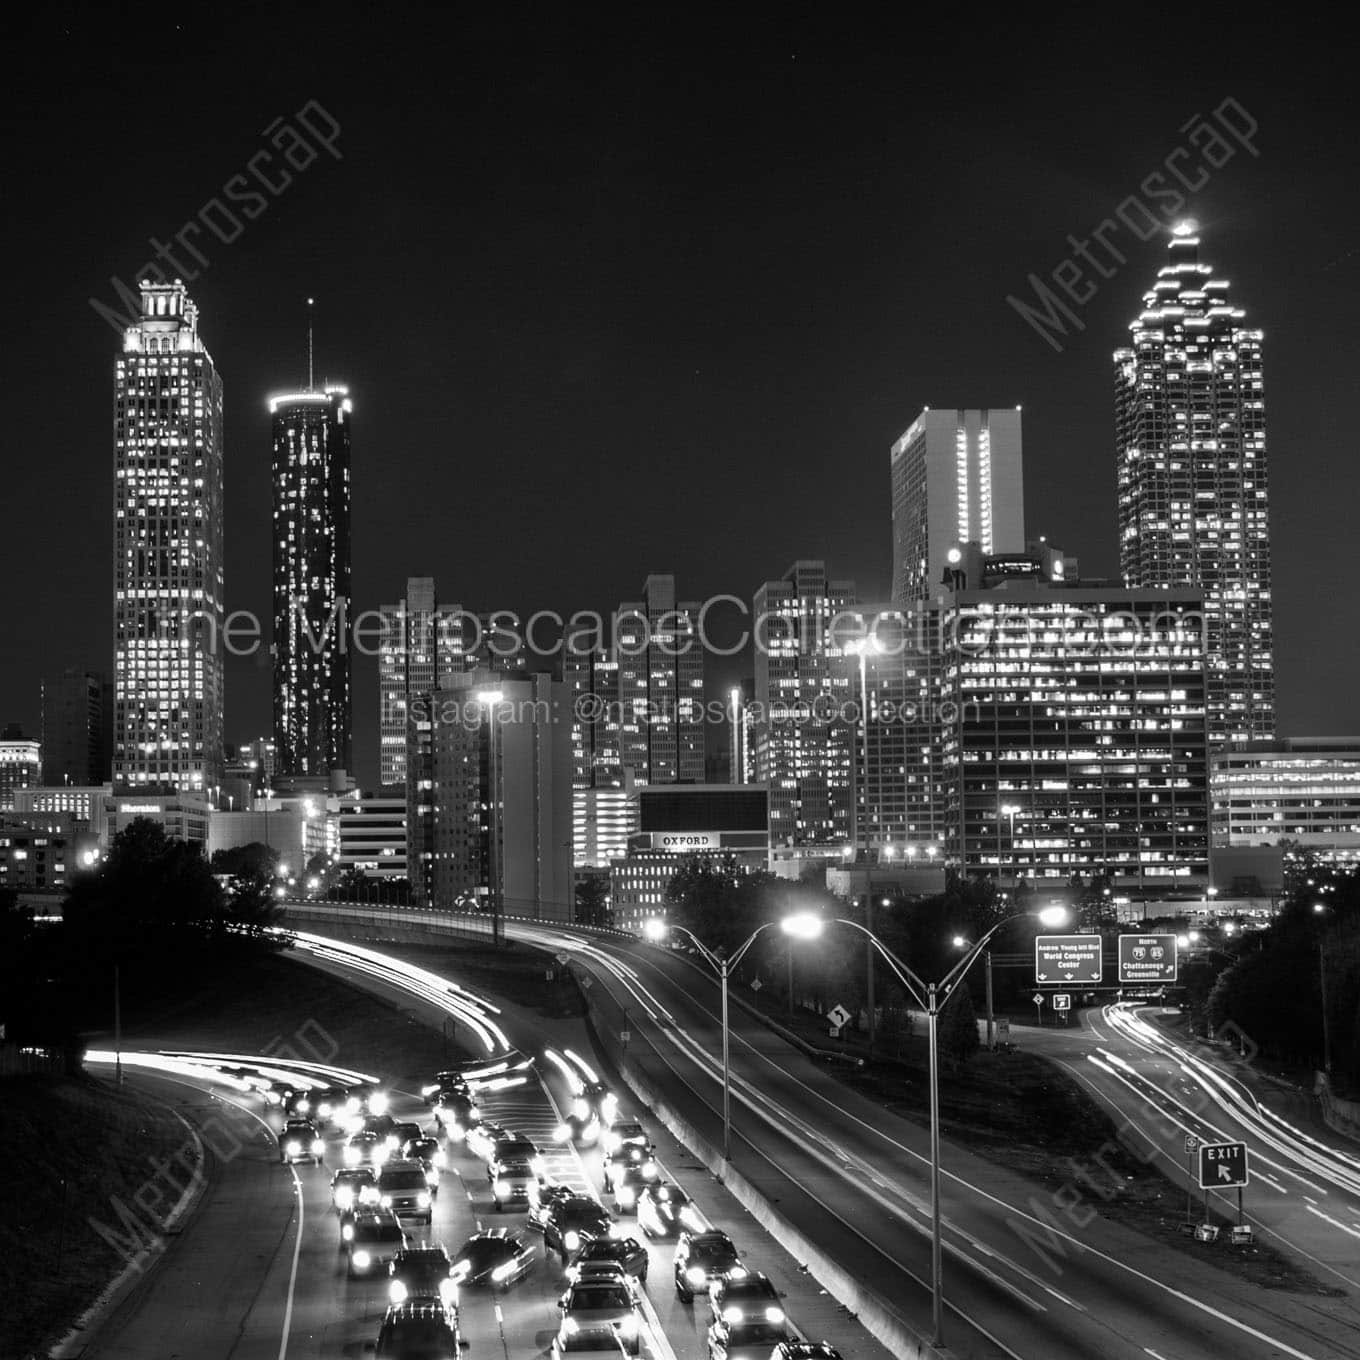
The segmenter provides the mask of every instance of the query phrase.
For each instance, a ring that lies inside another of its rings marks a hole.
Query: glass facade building
[[[1164,265],[1131,328],[1131,343],[1114,353],[1119,532],[1122,576],[1128,586],[1142,588],[1194,587],[1203,590],[1206,625],[1208,723],[1211,746],[1274,737],[1275,717],[1267,460],[1261,331],[1247,327],[1244,311],[1229,303],[1229,284],[1199,259],[1199,236],[1192,222],[1176,227]]]
[[[144,283],[140,285],[141,315],[124,333],[123,351],[115,363],[114,420],[114,781],[116,788],[133,792],[183,790],[213,797],[223,769],[223,394],[221,380],[198,333],[198,312],[182,284]]]
[[[351,400],[344,386],[327,386],[323,392],[299,392],[272,397],[273,561],[273,700],[276,773],[280,779],[323,776],[334,770],[352,770],[351,649],[349,643],[351,580]]]

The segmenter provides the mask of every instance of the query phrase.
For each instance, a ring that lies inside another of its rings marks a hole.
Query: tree
[[[614,924],[612,906],[609,900],[609,874],[593,873],[583,876],[577,883],[575,889],[575,918],[578,925],[612,928]]]
[[[955,985],[944,1005],[939,1017],[937,1039],[940,1052],[952,1067],[958,1067],[971,1059],[980,1048],[977,1017],[971,995],[966,983],[962,981]]]

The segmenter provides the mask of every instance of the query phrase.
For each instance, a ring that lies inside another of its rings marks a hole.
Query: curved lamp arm
[[[836,923],[848,926],[859,931],[867,937],[901,982],[917,1005],[924,1010],[930,1010],[927,995],[929,988],[909,967],[884,945],[875,934],[859,923],[845,918],[836,918]]]

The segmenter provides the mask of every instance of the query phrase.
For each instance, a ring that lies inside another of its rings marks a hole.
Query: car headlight
[[[722,1319],[730,1325],[734,1325],[742,1321],[744,1315],[742,1309],[736,1306],[729,1306],[722,1311]]]
[[[344,1148],[343,1155],[344,1164],[348,1167],[354,1167],[359,1164],[361,1157],[359,1149],[356,1146],[348,1145]]]
[[[503,1196],[510,1193],[511,1187],[508,1181],[500,1179],[494,1182],[494,1193],[498,1196]]]
[[[630,1315],[624,1317],[619,1324],[618,1329],[622,1336],[630,1339],[636,1336],[638,1331],[638,1323],[636,1317]]]
[[[342,1186],[336,1190],[334,1203],[338,1209],[343,1210],[350,1208],[354,1200],[354,1192],[351,1186]]]
[[[571,1129],[566,1123],[558,1125],[553,1134],[554,1141],[560,1143],[568,1141],[571,1136]]]
[[[351,1260],[355,1268],[360,1270],[367,1269],[373,1260],[370,1253],[365,1250],[362,1249],[352,1252]]]
[[[502,1282],[510,1277],[514,1272],[516,1267],[516,1263],[512,1261],[506,1262],[494,1268],[491,1277],[494,1282]]]
[[[351,1096],[346,1099],[344,1107],[345,1113],[349,1116],[354,1116],[361,1110],[361,1103],[356,1096]]]
[[[428,1208],[431,1204],[431,1197],[427,1189],[418,1192],[416,1200],[418,1208]]]
[[[567,1334],[576,1334],[579,1330],[579,1323],[576,1318],[568,1317],[563,1320],[562,1329]]]
[[[319,1156],[323,1155],[325,1150],[324,1140],[318,1137],[314,1139],[311,1145],[311,1150],[314,1155]]]
[[[706,1273],[703,1268],[696,1266],[691,1266],[686,1270],[685,1275],[687,1282],[694,1286],[699,1286],[705,1283],[706,1277]]]
[[[441,1301],[446,1309],[456,1307],[458,1284],[452,1277],[447,1277],[440,1280],[438,1290]]]
[[[581,1242],[580,1235],[576,1230],[568,1230],[563,1238],[563,1244],[568,1251],[574,1251],[579,1247]]]
[[[623,1205],[629,1205],[633,1204],[636,1198],[636,1193],[633,1187],[625,1185],[617,1187],[616,1197],[619,1203]]]
[[[372,1204],[377,1203],[380,1197],[380,1193],[378,1189],[375,1185],[369,1184],[363,1187],[360,1192],[360,1202]]]
[[[323,1118],[329,1118],[332,1113],[333,1107],[329,1101],[323,1101],[318,1107],[318,1114]]]
[[[772,1306],[765,1309],[765,1317],[768,1322],[775,1324],[779,1324],[785,1322],[785,1313],[781,1308]]]
[[[433,1157],[433,1165],[438,1168],[442,1169],[447,1166],[447,1156],[444,1150],[441,1148],[435,1151]]]
[[[619,1223],[612,1223],[609,1230],[609,1234],[612,1239],[619,1240],[625,1238],[628,1234],[628,1229],[626,1225]]]
[[[740,1265],[735,1265],[727,1273],[728,1278],[734,1280],[739,1280],[747,1277],[748,1271]]]
[[[398,1139],[395,1134],[390,1133],[385,1136],[384,1145],[388,1148],[395,1151],[398,1147]]]
[[[697,1213],[691,1208],[687,1206],[680,1211],[680,1222],[692,1230],[698,1231],[702,1227]]]
[[[295,1156],[299,1154],[301,1150],[301,1146],[299,1142],[291,1140],[285,1146],[286,1155]]]
[[[382,1115],[386,1113],[388,1108],[388,1096],[382,1092],[375,1092],[369,1097],[368,1104],[369,1112],[374,1115]]]
[[[407,1297],[408,1291],[403,1281],[394,1278],[389,1284],[389,1299],[394,1306],[402,1304]]]
[[[348,1242],[353,1240],[354,1234],[354,1228],[353,1224],[345,1224],[342,1228],[342,1240]]]
[[[650,1162],[644,1164],[642,1168],[643,1175],[645,1179],[653,1180],[657,1179],[659,1174],[658,1169],[655,1163]]]
[[[426,1098],[437,1093],[441,1086],[437,1083],[427,1084],[421,1088],[421,1095]]]
[[[455,1141],[462,1141],[466,1136],[466,1131],[462,1125],[456,1120],[450,1120],[444,1124],[446,1136]]]

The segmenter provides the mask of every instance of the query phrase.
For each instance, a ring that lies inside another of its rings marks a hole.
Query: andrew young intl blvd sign
[[[1100,983],[1102,975],[1102,941],[1099,935],[1042,935],[1035,938],[1035,975],[1038,984]]]

